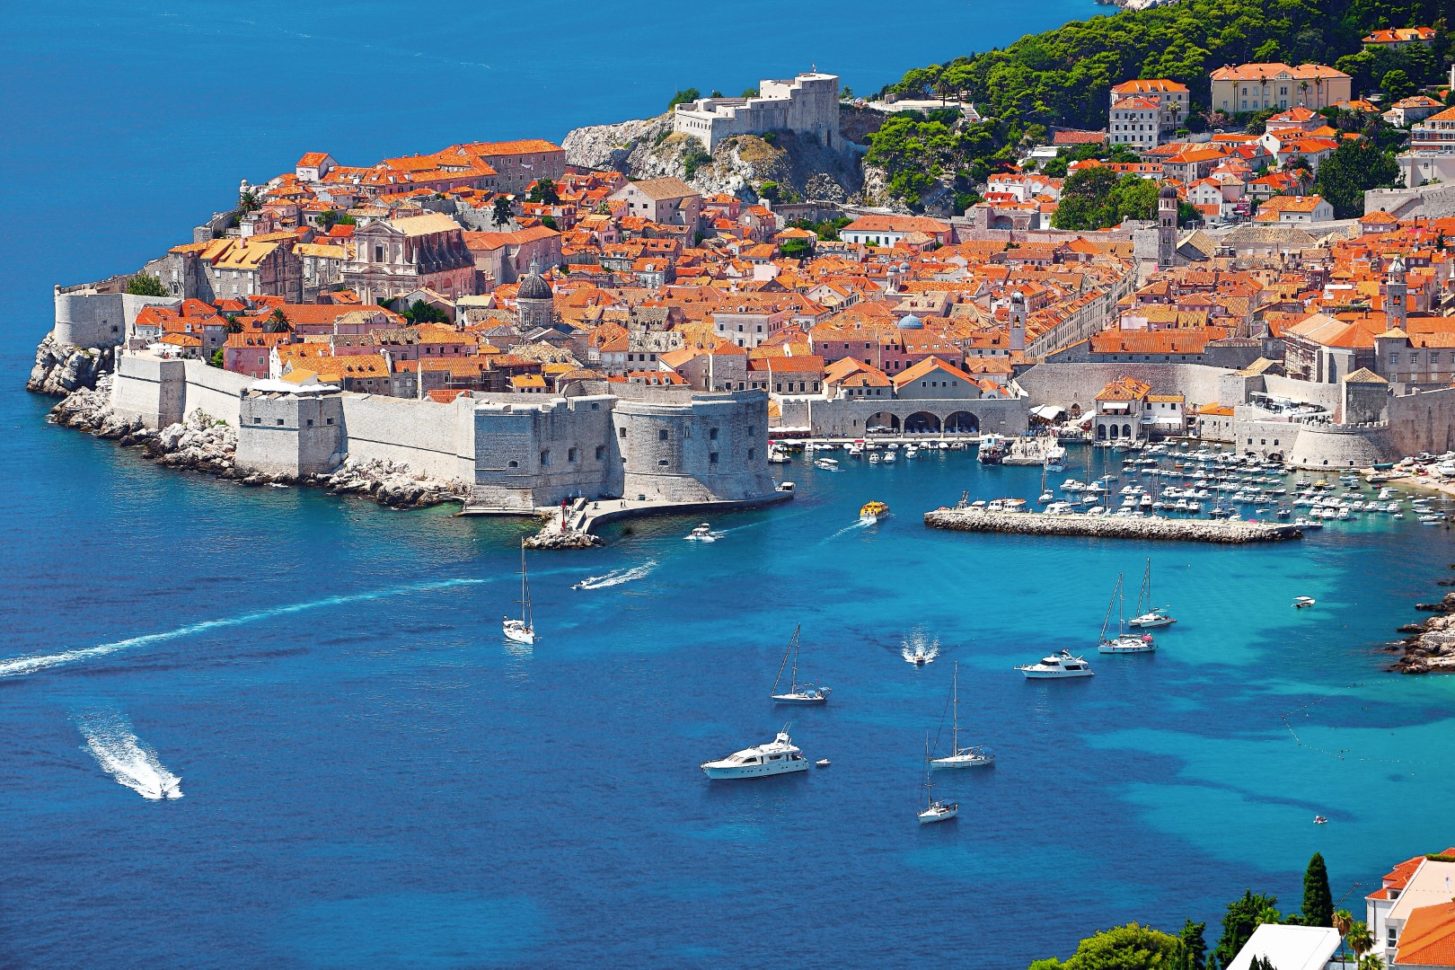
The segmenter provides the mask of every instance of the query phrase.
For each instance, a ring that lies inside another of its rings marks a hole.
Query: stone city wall
[[[616,497],[621,495],[622,464],[612,417],[616,399],[609,395],[593,395],[563,399],[523,400],[520,395],[494,395],[478,405],[474,413],[475,462],[471,505],[484,508],[527,511],[577,496]]]
[[[239,469],[271,476],[297,478],[331,472],[345,460],[348,450],[344,426],[342,399],[338,393],[323,395],[249,394],[242,399],[235,462]]]
[[[112,389],[112,408],[126,420],[140,420],[145,427],[155,430],[181,421],[186,414],[199,410],[235,428],[239,425],[241,393],[254,379],[222,370],[195,360],[167,360],[147,355],[122,353],[118,355]]]
[[[1334,383],[1318,383],[1296,379],[1278,375],[1268,374],[1263,376],[1264,388],[1270,396],[1288,399],[1320,406],[1333,413],[1337,413],[1341,403],[1341,385]]]
[[[922,413],[932,415],[943,430],[946,420],[955,415],[963,423],[965,415],[973,416],[975,427],[983,433],[1019,434],[1027,429],[1029,402],[1025,399],[968,398],[923,400],[888,398],[844,398],[832,400],[799,398],[780,400],[780,427],[807,430],[812,437],[860,438],[865,435],[868,421],[875,416],[891,415],[898,418],[901,428],[909,416]],[[928,434],[945,433],[941,430],[931,430]]]
[[[1389,429],[1388,439],[1394,458],[1426,452],[1438,454],[1455,450],[1455,387],[1440,390],[1394,396],[1389,399],[1387,410]]]
[[[442,482],[473,482],[475,465],[474,404],[467,396],[447,404],[440,404],[429,400],[403,399],[374,395],[343,394],[342,399],[348,456],[364,461],[375,460],[407,465],[417,472]]]
[[[1230,405],[1241,403],[1241,400],[1225,400],[1224,395],[1238,390],[1238,381],[1227,382],[1228,376],[1237,373],[1205,365],[1124,362],[1065,364],[1040,363],[1031,367],[1017,377],[1017,382],[1030,394],[1029,405],[1055,404],[1068,408],[1078,404],[1084,414],[1094,410],[1096,395],[1111,381],[1124,376],[1130,376],[1148,383],[1156,394],[1184,394],[1189,409],[1197,405],[1219,403]]]
[[[626,498],[690,502],[751,499],[774,493],[774,485],[767,462],[767,394],[759,390],[693,396],[689,404],[631,400],[618,401],[614,419],[624,465],[623,491]]]
[[[137,296],[123,293],[99,293],[83,289],[66,293],[58,286],[55,291],[53,336],[59,342],[80,347],[112,347],[123,343],[140,310],[147,306],[161,304],[174,305],[179,301],[174,297]]]

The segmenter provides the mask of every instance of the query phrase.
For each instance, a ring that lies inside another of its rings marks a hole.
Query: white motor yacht
[[[1023,673],[1027,679],[1052,679],[1090,677],[1094,674],[1090,666],[1083,658],[1074,656],[1067,650],[1063,649],[1058,653],[1044,658],[1037,664],[1020,665],[1013,668]]]
[[[706,523],[702,523],[697,526],[684,538],[689,541],[710,542],[715,542],[717,537],[711,530],[710,524]]]
[[[791,739],[786,729],[777,733],[773,741],[738,751],[722,759],[703,763],[699,766],[710,779],[725,780],[750,778],[804,771],[811,765]]]

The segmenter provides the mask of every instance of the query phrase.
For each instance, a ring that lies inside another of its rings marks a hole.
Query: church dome
[[[899,329],[914,330],[923,329],[924,324],[921,318],[913,314],[909,314],[899,320],[897,325]]]
[[[537,264],[532,263],[529,273],[520,281],[517,293],[517,299],[550,300],[554,297],[550,286],[544,278],[539,273]]]

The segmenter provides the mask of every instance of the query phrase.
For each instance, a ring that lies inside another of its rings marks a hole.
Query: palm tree
[[[1378,955],[1370,953],[1359,960],[1358,966],[1359,970],[1384,970],[1385,966],[1384,960]]]
[[[1357,959],[1361,957],[1374,946],[1374,939],[1365,921],[1355,920],[1350,925],[1344,936],[1345,942],[1354,953]]]
[[[1347,935],[1353,922],[1352,915],[1347,909],[1337,909],[1333,915],[1332,926],[1339,932],[1342,937]]]

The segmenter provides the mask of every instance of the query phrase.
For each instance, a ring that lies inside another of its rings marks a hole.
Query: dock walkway
[[[925,526],[956,531],[1053,536],[1082,536],[1095,538],[1188,541],[1236,544],[1286,540],[1302,538],[1302,530],[1294,525],[1239,521],[1231,519],[1213,520],[1126,516],[985,511],[977,509],[941,508],[924,514]]]

